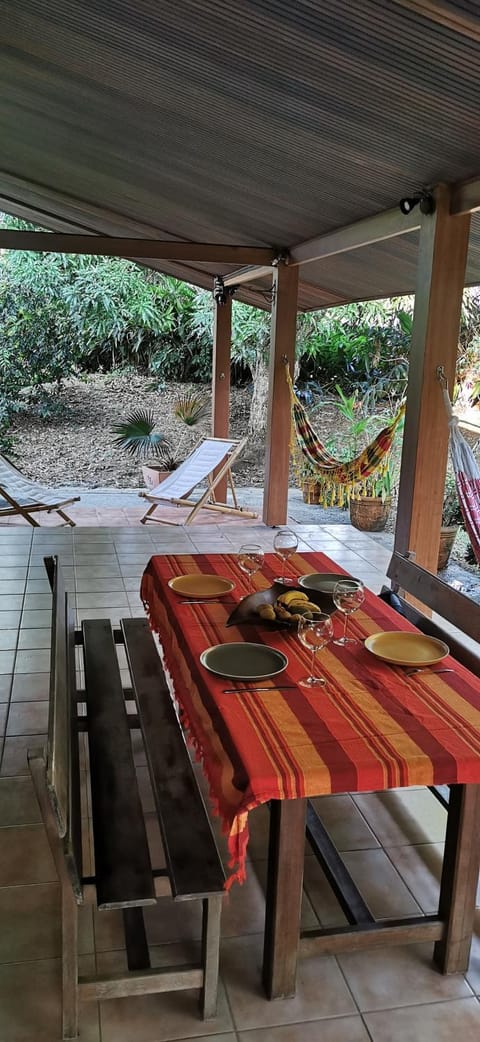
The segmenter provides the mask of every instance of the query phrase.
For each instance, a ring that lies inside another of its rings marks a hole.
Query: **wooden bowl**
[[[276,582],[269,588],[249,595],[242,599],[231,614],[226,622],[226,626],[253,624],[273,629],[282,628],[296,628],[297,624],[295,620],[290,621],[281,619],[271,620],[262,619],[257,613],[257,609],[264,604],[274,604],[280,595],[285,592],[294,591],[308,595],[310,601],[318,606],[319,611],[329,614],[333,613],[336,609],[331,596],[323,591],[307,590],[299,586],[285,585],[280,582]]]

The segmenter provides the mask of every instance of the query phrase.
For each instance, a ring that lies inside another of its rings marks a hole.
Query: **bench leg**
[[[217,1005],[221,913],[223,896],[217,895],[203,900],[202,933],[202,964],[204,976],[203,985],[200,998],[200,1005],[203,1019],[210,1019],[216,1016]]]
[[[468,966],[475,910],[475,901],[479,870],[480,850],[480,784],[451,785],[439,906],[439,913],[446,925],[445,936],[434,945],[434,960],[443,973],[465,972]]]
[[[62,1032],[64,1040],[76,1039],[78,1035],[78,907],[71,886],[62,886]]]

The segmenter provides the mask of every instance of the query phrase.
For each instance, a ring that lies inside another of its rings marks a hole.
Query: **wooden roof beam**
[[[169,260],[192,261],[208,263],[230,263],[259,264],[273,261],[274,251],[269,248],[220,244],[167,241],[139,238],[81,235],[64,233],[36,232],[0,229],[0,248],[7,249],[25,250],[106,256],[145,258]]]
[[[398,206],[303,242],[290,249],[289,264],[302,265],[353,250],[420,229],[422,215],[418,207],[409,214],[404,215]]]
[[[223,277],[224,286],[237,286],[246,283],[250,283],[273,275],[273,266],[269,265],[262,266],[248,266],[241,268],[234,272]]]
[[[458,216],[463,214],[470,213],[480,210],[480,178],[476,178],[469,181],[457,183],[452,188],[451,205],[450,214]]]

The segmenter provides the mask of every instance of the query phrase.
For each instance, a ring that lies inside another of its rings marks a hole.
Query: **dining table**
[[[349,617],[349,632],[356,642],[343,646],[330,641],[317,656],[326,685],[307,688],[298,683],[309,671],[310,653],[291,626],[281,627],[255,616],[233,625],[228,621],[236,606],[251,592],[248,578],[239,570],[235,552],[153,555],[142,576],[141,597],[153,630],[158,635],[166,671],[180,715],[207,778],[214,812],[220,817],[231,857],[227,888],[245,879],[249,813],[262,804],[270,805],[270,827],[263,968],[263,982],[268,998],[294,995],[298,955],[313,951],[333,953],[373,946],[433,940],[435,964],[445,973],[466,970],[471,942],[480,851],[480,678],[448,654],[438,665],[411,673],[402,665],[382,659],[364,645],[375,633],[420,632],[381,598],[366,588],[364,604]],[[445,847],[438,914],[379,921],[361,913],[340,927],[300,931],[307,799],[334,793],[360,793],[408,786],[450,786]],[[209,668],[207,650],[229,644],[261,644],[286,656],[285,669],[261,680],[222,676]],[[336,563],[320,552],[301,552],[290,557],[287,574],[296,582],[311,574],[347,575]],[[278,558],[267,552],[260,571],[251,580],[256,591],[269,590],[278,575]],[[226,580],[218,595],[213,587],[201,582],[207,575]],[[343,631],[343,619],[333,614],[336,635]]]

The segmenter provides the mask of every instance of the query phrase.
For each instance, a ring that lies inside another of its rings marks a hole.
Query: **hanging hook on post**
[[[445,372],[445,369],[443,365],[436,366],[436,378],[441,385],[444,390],[448,390],[448,383]]]

